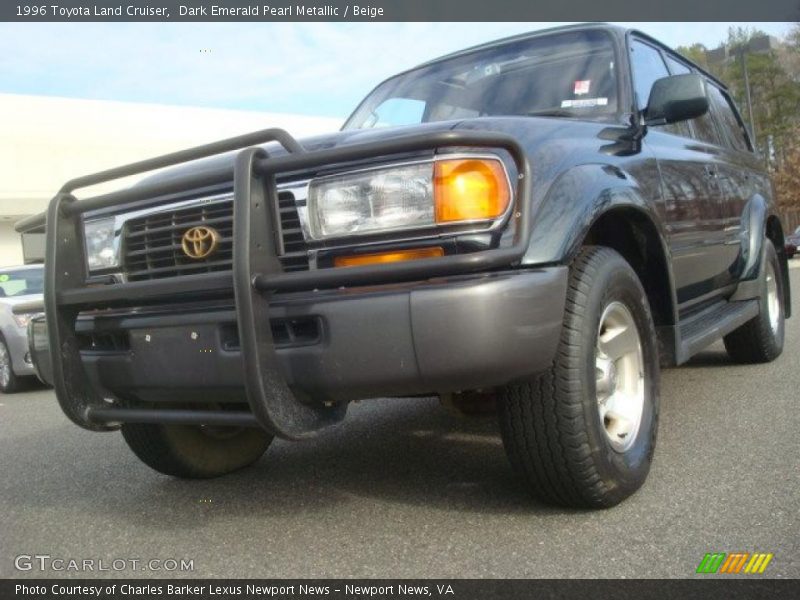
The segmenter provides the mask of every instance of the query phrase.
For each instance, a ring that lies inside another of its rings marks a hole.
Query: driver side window
[[[634,73],[634,87],[636,94],[638,109],[642,110],[646,107],[651,89],[656,80],[678,73],[670,73],[660,51],[654,47],[634,39],[631,45],[631,60]],[[683,137],[689,137],[690,133],[687,122],[679,122],[670,124],[655,126],[657,130]]]
[[[638,40],[633,40],[631,44],[631,62],[633,71],[634,87],[638,109],[643,110],[647,105],[651,88],[656,80],[669,76],[669,73],[659,50]]]

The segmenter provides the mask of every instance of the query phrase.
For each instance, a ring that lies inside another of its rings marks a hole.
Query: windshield
[[[32,268],[9,271],[0,270],[0,298],[20,296],[43,293],[43,268]]]
[[[437,121],[485,116],[546,116],[597,119],[617,114],[617,86],[615,56],[611,37],[602,30],[585,30],[550,35],[505,44],[435,63],[398,76],[383,83],[370,94],[345,125],[345,129],[362,129],[408,125]]]

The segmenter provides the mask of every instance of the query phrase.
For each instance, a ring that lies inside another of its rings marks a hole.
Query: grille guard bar
[[[217,420],[211,411],[126,409],[109,404],[90,383],[83,366],[75,330],[77,316],[82,310],[175,301],[192,294],[235,297],[248,403],[258,425],[286,440],[306,438],[343,419],[347,406],[303,403],[295,397],[280,373],[269,323],[269,300],[272,293],[405,281],[481,271],[517,264],[527,249],[530,233],[531,167],[523,150],[513,137],[503,134],[452,131],[412,135],[309,152],[282,129],[268,129],[70,180],[50,202],[46,215],[45,291],[44,299],[54,386],[61,408],[72,421],[85,428],[100,431],[116,429],[121,422],[253,423],[249,413],[225,413]],[[278,213],[277,174],[381,156],[447,148],[479,147],[507,150],[517,165],[518,177],[512,218],[516,221],[511,246],[460,255],[399,263],[284,273],[277,255]],[[81,215],[88,211],[234,179],[234,221],[233,272],[190,275],[172,279],[142,281],[87,287]],[[239,149],[233,168],[216,168],[80,200],[72,194],[77,189]],[[288,153],[271,157],[264,148],[254,146],[277,141]]]

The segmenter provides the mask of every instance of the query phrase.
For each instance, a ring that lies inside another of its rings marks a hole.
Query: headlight
[[[507,175],[501,162],[496,159],[471,158],[440,160],[417,164],[383,168],[316,179],[310,182],[308,196],[309,229],[313,238],[320,239],[450,224],[458,222],[491,220],[503,215],[510,201],[510,189]]]
[[[13,314],[13,318],[18,327],[23,328],[27,328],[28,324],[33,316],[33,314]]]
[[[96,270],[119,266],[119,258],[115,232],[115,219],[111,217],[84,222],[84,234],[88,266],[90,270]]]
[[[312,181],[309,188],[308,202],[311,235],[318,239],[404,228],[428,226],[434,224],[432,162],[414,165],[372,170],[360,173],[329,177]]]
[[[505,170],[499,160],[473,159],[443,160],[436,162],[435,175],[435,199],[437,223],[446,223],[494,219],[504,214],[510,201],[510,186]]]

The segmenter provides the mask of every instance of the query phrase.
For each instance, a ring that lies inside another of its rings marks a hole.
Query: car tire
[[[131,424],[122,425],[122,435],[129,447],[140,460],[158,472],[175,477],[193,479],[212,478],[228,474],[253,464],[265,453],[273,437],[261,429],[251,428],[192,426],[187,425]]]
[[[765,240],[764,264],[765,269],[759,301],[759,314],[755,317],[724,337],[724,344],[729,355],[735,362],[747,364],[770,362],[779,356],[783,351],[785,328],[783,299],[784,301],[784,286],[779,259],[771,241]]]
[[[2,336],[0,336],[0,392],[7,394],[11,394],[19,391],[21,384],[21,380],[14,372],[10,352],[6,343]]]
[[[622,256],[612,249],[601,247],[584,247],[571,265],[561,338],[551,368],[522,383],[502,388],[499,406],[502,439],[512,465],[535,497],[547,503],[576,508],[604,508],[616,505],[639,489],[648,475],[655,448],[659,409],[659,385],[660,371],[656,336],[648,300],[636,273]]]

